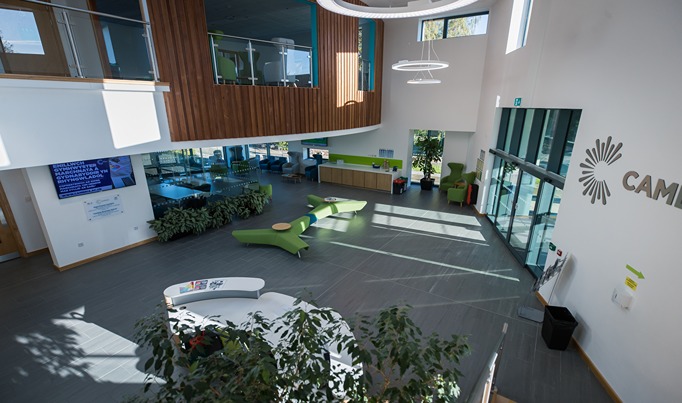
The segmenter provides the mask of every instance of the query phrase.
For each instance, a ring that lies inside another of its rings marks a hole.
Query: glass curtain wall
[[[498,233],[506,242],[515,257],[537,277],[542,273],[560,204],[562,191],[571,156],[581,114],[581,110],[547,109],[516,109],[503,109],[497,147],[489,151],[494,157],[486,215],[494,225]]]

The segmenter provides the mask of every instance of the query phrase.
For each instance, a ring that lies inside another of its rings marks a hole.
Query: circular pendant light
[[[443,69],[448,67],[450,63],[436,60],[402,60],[398,62],[393,64],[392,67],[393,70],[402,71],[423,71]]]
[[[408,1],[406,6],[384,7],[374,7],[352,4],[342,0],[317,0],[317,3],[322,7],[334,13],[360,18],[383,19],[420,17],[448,12],[472,4],[479,0],[442,0],[438,1],[428,0],[420,0]]]
[[[423,85],[430,84],[440,84],[441,80],[433,78],[416,78],[407,81],[407,84]]]

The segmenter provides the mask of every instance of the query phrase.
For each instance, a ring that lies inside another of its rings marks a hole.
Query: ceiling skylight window
[[[528,31],[531,15],[533,0],[514,0],[513,5],[506,51],[507,54],[526,45]]]

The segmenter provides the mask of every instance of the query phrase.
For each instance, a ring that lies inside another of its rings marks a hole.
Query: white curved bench
[[[228,277],[224,278],[217,278],[196,280],[178,284],[167,287],[164,291],[164,296],[166,304],[169,308],[188,303],[210,299],[223,298],[249,298],[258,299],[260,296],[260,292],[264,287],[265,283],[263,279],[247,277]]]

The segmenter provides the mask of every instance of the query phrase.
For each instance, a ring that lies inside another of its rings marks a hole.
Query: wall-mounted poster
[[[102,197],[95,199],[83,201],[88,221],[91,221],[115,215],[123,214],[124,210],[121,202],[120,195],[117,194],[112,197]]]
[[[135,180],[130,156],[120,156],[118,157],[104,158],[93,160],[77,161],[50,165],[49,167],[57,193],[60,199],[135,185]]]

